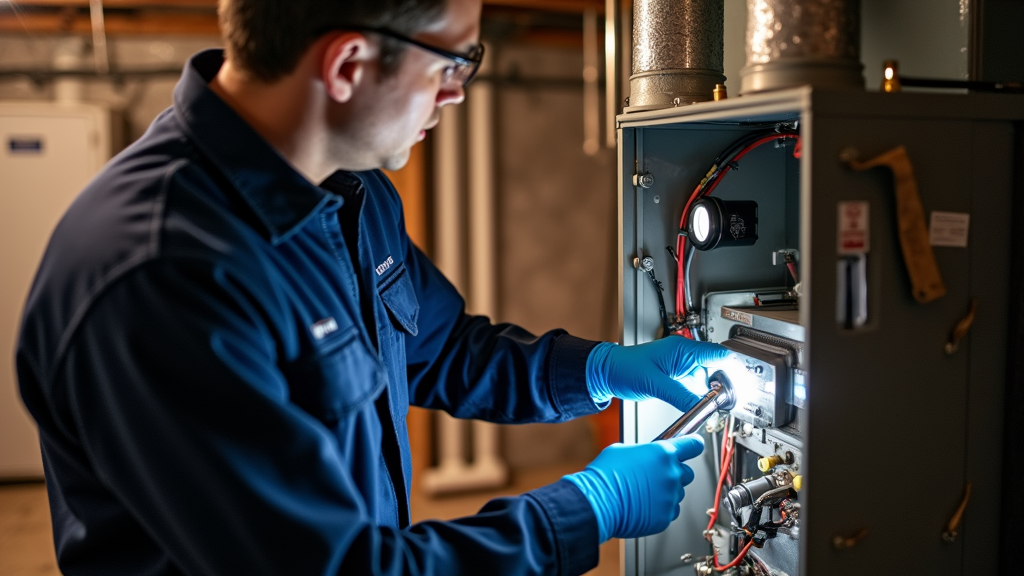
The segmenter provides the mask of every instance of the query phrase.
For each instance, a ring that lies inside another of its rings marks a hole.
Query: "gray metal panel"
[[[782,118],[787,113],[798,114],[813,109],[815,114],[928,119],[1001,120],[1024,120],[1024,106],[1020,95],[990,94],[971,94],[969,98],[959,94],[877,93],[815,89],[801,87],[728,99],[723,101],[702,103],[654,111],[620,115],[618,121],[620,127],[639,127],[681,123],[750,120],[767,117]]]
[[[619,129],[618,145],[619,161],[619,234],[620,242],[619,265],[620,286],[622,290],[621,317],[622,334],[620,344],[633,346],[636,342],[636,272],[632,264],[632,258],[636,251],[635,232],[635,189],[632,183],[636,154],[635,130],[629,129]],[[620,411],[621,441],[625,444],[637,444],[636,423],[637,402],[622,401]],[[637,574],[637,557],[638,539],[624,540],[620,551],[623,574],[631,575]]]
[[[942,348],[950,328],[964,313],[970,295],[967,249],[935,251],[949,293],[942,299],[923,306],[913,301],[896,234],[895,205],[891,172],[884,169],[853,173],[838,160],[837,151],[853,145],[867,158],[901,144],[907,147],[915,169],[925,210],[969,212],[971,180],[963,148],[948,145],[951,135],[971,135],[970,123],[866,118],[847,119],[816,116],[813,134],[816,154],[812,167],[811,244],[816,248],[810,262],[813,296],[809,309],[809,377],[813,382],[808,400],[804,463],[808,482],[802,494],[806,560],[802,574],[862,575],[912,559],[915,573],[934,575],[961,574],[962,542],[946,546],[939,537],[962,493],[964,474],[967,379],[967,354],[946,356]],[[837,201],[866,200],[871,204],[871,252],[869,256],[869,321],[863,329],[851,331],[839,327],[835,321]],[[870,535],[852,549],[836,551],[830,541],[832,534],[852,534],[865,527]]]
[[[1002,446],[1004,382],[1011,382],[1006,378],[1008,330],[1011,292],[1009,264],[1012,256],[1013,207],[1011,194],[996,193],[1013,189],[1013,132],[1010,123],[977,122],[973,123],[970,196],[971,200],[970,269],[964,272],[969,276],[971,295],[979,299],[979,313],[971,332],[958,353],[969,356],[969,374],[967,416],[967,452],[965,476],[974,485],[962,532],[966,574],[998,574],[998,558],[992,551],[1001,510],[1001,478],[996,465],[1002,457]]]

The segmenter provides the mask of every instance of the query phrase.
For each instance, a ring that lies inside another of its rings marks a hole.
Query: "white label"
[[[325,319],[317,321],[317,322],[310,326],[311,332],[316,340],[320,340],[329,334],[338,330],[338,325],[333,317],[330,317]]]
[[[745,324],[752,327],[753,319],[752,314],[735,310],[724,307],[722,309],[722,317],[726,319],[731,320]]]
[[[379,276],[389,269],[394,263],[393,257],[389,255],[384,262],[383,262],[375,268],[376,274]]]
[[[931,216],[929,237],[931,246],[960,247],[968,247],[969,222],[971,216],[967,213],[944,212],[932,211]]]
[[[857,254],[863,254],[870,251],[869,222],[869,203],[862,201],[838,202],[838,253],[842,255]]]

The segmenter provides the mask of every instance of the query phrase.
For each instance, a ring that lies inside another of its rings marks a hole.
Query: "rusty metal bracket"
[[[978,302],[978,298],[972,298],[969,307],[967,314],[961,319],[957,323],[951,331],[947,342],[944,347],[944,350],[947,355],[952,355],[957,352],[960,343],[970,330],[977,314]]]
[[[893,149],[867,161],[859,161],[855,150],[848,148],[840,152],[840,159],[855,171],[863,171],[880,166],[885,166],[891,169],[894,179],[899,237],[904,260],[912,285],[912,295],[920,303],[927,303],[938,299],[946,294],[946,289],[930,243],[923,206],[921,202],[916,179],[910,159],[904,146],[900,145]]]
[[[958,530],[963,518],[963,516],[971,494],[971,482],[966,482],[962,499],[960,504],[947,524],[946,530],[942,534],[943,541],[950,543],[954,543],[958,535]]]

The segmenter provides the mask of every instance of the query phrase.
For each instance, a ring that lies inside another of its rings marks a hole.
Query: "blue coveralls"
[[[141,139],[115,158],[79,196],[56,229],[28,299],[17,354],[17,368],[23,399],[39,424],[59,565],[66,574],[126,575],[527,574],[578,574],[597,564],[598,532],[592,509],[580,491],[565,479],[521,496],[493,500],[476,517],[410,525],[408,499],[411,469],[405,420],[409,403],[494,422],[558,422],[596,411],[584,379],[585,360],[594,344],[554,330],[536,338],[520,328],[466,315],[462,298],[406,235],[399,196],[381,172],[337,173],[318,188],[305,180],[206,85],[223,63],[220,50],[199,53],[187,64],[170,109],[160,115]]]

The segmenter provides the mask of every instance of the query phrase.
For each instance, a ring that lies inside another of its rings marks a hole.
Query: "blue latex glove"
[[[697,386],[706,389],[707,377],[704,367],[722,364],[736,355],[720,345],[693,341],[680,336],[671,336],[651,342],[634,346],[621,346],[611,343],[599,343],[588,356],[586,367],[586,380],[592,398],[599,404],[607,401],[614,397],[635,401],[656,398],[663,400],[684,412],[693,406],[699,398],[681,383],[687,379],[698,379]]]
[[[703,451],[704,443],[700,436],[690,435],[663,441],[628,446],[616,443],[606,448],[583,471],[564,476],[581,490],[593,508],[598,522],[600,543],[612,537],[633,538],[662,532],[679,514],[685,486],[694,480],[694,472],[683,461],[696,457]]]

